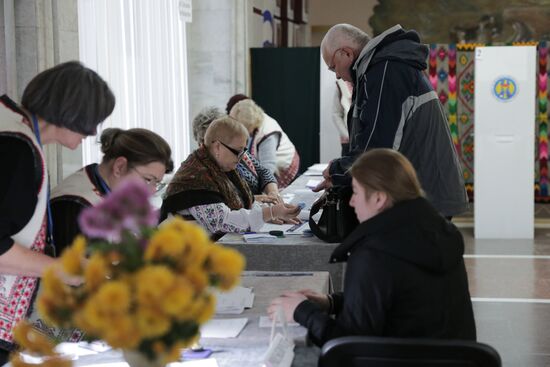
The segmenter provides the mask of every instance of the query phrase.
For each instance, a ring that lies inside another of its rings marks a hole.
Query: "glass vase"
[[[130,367],[162,367],[166,366],[163,356],[158,356],[152,360],[150,359],[144,354],[139,351],[133,350],[123,350],[123,355],[124,359]]]

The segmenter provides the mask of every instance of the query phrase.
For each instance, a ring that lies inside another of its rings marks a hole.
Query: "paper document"
[[[270,316],[260,316],[259,323],[259,327],[262,328],[271,328],[273,324],[273,321],[268,317]],[[301,325],[295,322],[287,322],[286,326],[292,327],[296,327]],[[282,327],[282,324],[278,321],[275,326],[278,327]]]
[[[324,163],[319,163],[311,166],[303,173],[303,175],[308,176],[322,176],[323,171],[328,167],[328,164]]]
[[[200,329],[201,337],[206,338],[233,338],[237,337],[244,328],[249,319],[245,318],[236,318],[234,319],[213,319],[203,325]]]
[[[306,184],[306,188],[310,188],[312,189],[314,188],[322,182],[322,180],[318,179],[309,179]]]
[[[244,234],[243,237],[246,243],[269,243],[273,242],[278,238],[275,236],[271,235],[267,233],[253,233],[249,234]]]
[[[251,288],[247,288],[240,286],[238,286],[229,292],[216,292],[216,299],[217,301],[216,306],[216,314],[241,314],[245,308],[251,308],[253,304],[254,296]]]
[[[220,366],[217,363],[216,359],[212,358],[208,358],[206,359],[194,360],[188,361],[171,363],[166,366],[168,367],[216,367]]]

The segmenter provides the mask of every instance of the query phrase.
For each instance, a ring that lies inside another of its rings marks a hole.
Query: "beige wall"
[[[311,40],[311,46],[319,46],[322,39],[327,30],[333,25],[340,23],[348,23],[360,28],[368,33],[372,35],[371,27],[368,24],[368,20],[373,13],[373,9],[379,0],[341,0],[337,1],[331,0],[309,0],[310,9],[309,18],[312,33]]]

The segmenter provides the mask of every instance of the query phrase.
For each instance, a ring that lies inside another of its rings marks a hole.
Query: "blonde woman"
[[[251,152],[260,162],[263,166],[271,170],[277,179],[279,188],[283,188],[289,185],[294,179],[298,173],[300,160],[299,156],[295,147],[277,122],[269,116],[251,99],[243,99],[231,107],[230,116],[234,118],[243,124],[247,130],[250,137],[248,145]]]
[[[336,337],[356,335],[418,338],[432,338],[476,340],[476,331],[463,256],[464,246],[462,235],[454,225],[439,214],[424,197],[415,171],[411,163],[399,152],[388,149],[374,149],[360,156],[351,169],[353,192],[350,204],[354,209],[360,224],[332,254],[330,263],[347,262],[343,293],[320,294],[307,290],[287,293],[273,301],[268,310],[270,315],[274,315],[278,307],[282,307],[288,320],[294,319],[309,330],[310,337],[319,346]]]
[[[168,186],[161,210],[161,220],[171,214],[180,215],[187,219],[195,220],[215,237],[228,232],[258,231],[266,222],[275,222],[300,223],[296,217],[300,211],[298,207],[281,203],[270,206],[260,206],[254,199],[249,187],[236,171],[236,167],[247,150],[246,145],[248,133],[241,123],[231,118],[226,116],[212,122],[205,132],[203,144],[184,161]]]

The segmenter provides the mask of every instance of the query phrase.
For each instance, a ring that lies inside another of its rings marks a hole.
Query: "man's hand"
[[[281,307],[285,316],[286,321],[290,322],[294,321],[294,312],[298,305],[307,299],[305,295],[297,292],[287,292],[282,295],[274,299],[271,303],[267,310],[269,317],[273,320],[276,316],[277,311],[279,307]]]
[[[323,178],[325,179],[314,188],[313,187],[312,191],[317,192],[328,189],[328,188],[332,187],[332,182],[329,171],[330,166],[332,162],[331,160],[323,172]]]

